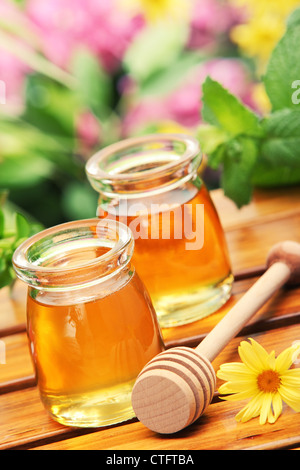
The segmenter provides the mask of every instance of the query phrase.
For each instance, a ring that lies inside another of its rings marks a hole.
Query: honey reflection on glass
[[[155,204],[156,198],[152,197],[148,207],[145,203],[144,209],[131,216],[134,206],[142,208],[142,204],[133,199],[126,201],[126,215],[124,209],[125,205],[121,202],[116,211],[115,206],[101,205],[101,198],[97,213],[100,218],[112,217],[128,225],[133,232],[135,240],[135,248],[133,256],[133,262],[150,294],[158,316],[161,326],[174,326],[191,322],[205,316],[216,309],[216,303],[219,307],[228,299],[233,280],[227,248],[223,231],[219,219],[208,192],[204,185],[200,190],[191,183],[182,187],[159,196],[159,204]],[[165,209],[155,214],[155,207]]]
[[[27,331],[41,399],[46,409],[55,420],[66,425],[81,427],[98,427],[120,422],[134,417],[131,401],[131,390],[138,374],[147,362],[164,349],[156,315],[148,293],[131,262],[133,243],[132,235],[127,227],[112,221],[103,223],[94,218],[91,224],[88,220],[64,224],[36,235],[32,243],[28,241],[19,247],[14,262],[19,277],[28,283],[27,312]]]

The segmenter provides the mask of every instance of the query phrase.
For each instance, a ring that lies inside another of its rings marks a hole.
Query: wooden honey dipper
[[[137,379],[132,392],[132,405],[137,417],[145,426],[154,431],[163,434],[175,433],[191,424],[202,415],[212,400],[216,385],[216,376],[211,363],[228,342],[237,334],[246,323],[271,296],[274,292],[286,283],[295,284],[300,281],[300,244],[292,241],[285,241],[276,245],[271,249],[267,258],[267,269],[264,273],[195,349],[187,347],[174,347],[159,354],[150,361],[143,369]]]

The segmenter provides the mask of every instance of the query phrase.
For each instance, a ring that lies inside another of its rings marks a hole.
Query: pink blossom
[[[2,95],[0,107],[4,107],[3,111],[7,114],[18,114],[23,110],[24,100],[24,79],[28,69],[26,66],[11,54],[0,48],[0,74],[1,86],[1,96],[4,92],[4,98]]]
[[[187,128],[193,128],[201,122],[201,107],[202,85],[205,79],[208,75],[213,79],[218,81],[226,88],[237,96],[243,102],[249,106],[254,107],[251,97],[253,85],[249,72],[242,62],[237,59],[213,59],[198,65],[190,70],[185,79],[183,84],[166,96],[162,97],[148,97],[129,107],[123,121],[123,126],[124,134],[128,135],[150,124],[157,123],[163,121],[173,121]]]
[[[196,78],[202,83],[208,75],[213,79],[219,82],[232,93],[239,97],[244,102],[248,103],[249,97],[249,89],[252,85],[250,73],[246,66],[239,59],[225,58],[213,59],[206,62],[198,68],[198,74]]]
[[[0,107],[4,107],[3,111],[8,114],[17,114],[22,111],[24,103],[24,89],[24,79],[29,70],[26,64],[25,64],[2,46],[0,46],[0,69],[1,91],[1,101]],[[0,17],[5,19],[6,23],[14,23],[17,21],[22,21],[22,14],[16,5],[11,2],[5,0],[1,0],[0,5]]]
[[[235,8],[226,1],[223,2],[219,0],[196,0],[193,4],[193,8],[190,25],[190,35],[187,47],[194,49],[198,48],[213,49],[219,45],[220,36],[223,35],[228,36],[228,32],[232,26],[241,21],[242,17],[242,13],[240,9]]]
[[[98,56],[105,69],[110,72],[114,71],[119,64],[132,38],[142,25],[142,20],[137,17],[132,18],[119,11],[114,0],[28,0],[27,5],[27,12],[34,24],[42,40],[45,55],[53,62],[61,67],[68,68],[75,49],[79,46],[86,46],[92,52]]]
[[[101,139],[101,129],[99,121],[96,118],[89,110],[82,112],[78,114],[75,125],[77,137],[79,141],[80,150],[84,152],[89,151],[99,144]]]

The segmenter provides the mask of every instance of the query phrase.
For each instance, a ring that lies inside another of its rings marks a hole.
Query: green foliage
[[[257,159],[259,143],[264,134],[264,130],[258,117],[250,110],[243,105],[235,96],[230,93],[217,82],[208,77],[203,85],[203,105],[202,116],[210,125],[199,129],[198,136],[204,152],[208,154],[210,167],[217,169],[221,164],[223,168],[221,181],[224,192],[227,196],[234,200],[238,207],[248,203],[251,199],[252,191],[251,179]]]
[[[285,108],[298,109],[298,105],[293,103],[292,96],[292,85],[295,80],[300,78],[299,48],[300,34],[300,30],[298,22],[292,18],[297,18],[299,11],[296,11],[291,17],[288,26],[287,31],[274,49],[271,56],[264,79],[264,83],[266,88],[267,93],[271,102],[273,111],[280,110]]]
[[[73,75],[77,80],[78,85],[77,94],[78,99],[82,107],[85,107],[93,111],[95,115],[99,117],[99,119],[105,119],[110,115],[113,101],[113,91],[112,82],[110,78],[102,69],[97,58],[86,50],[80,48],[76,53],[73,59],[72,68]],[[72,96],[76,96],[73,91]]]
[[[233,138],[239,135],[249,135],[254,137],[262,135],[262,130],[257,116],[247,108],[233,95],[226,90],[222,85],[208,77],[203,84],[203,101],[202,116],[205,121],[212,125],[221,129],[226,132],[229,138]]]
[[[0,122],[1,169],[0,174],[0,190],[9,190],[9,199],[16,205],[21,207],[44,225],[49,226],[74,218],[87,218],[91,212],[84,202],[77,212],[73,210],[69,213],[69,205],[61,205],[65,193],[69,193],[69,185],[82,183],[83,202],[88,191],[93,204],[94,215],[96,210],[97,197],[86,181],[84,168],[85,160],[76,153],[77,141],[75,135],[75,118],[83,107],[84,98],[81,91],[74,91],[40,74],[32,74],[27,77],[26,90],[26,103],[25,110],[22,116],[13,118],[3,116]]]
[[[221,181],[225,194],[233,200],[239,208],[250,202],[254,186],[275,187],[291,184],[300,184],[300,104],[292,100],[293,84],[300,75],[300,64],[298,58],[298,46],[300,42],[300,31],[299,25],[300,10],[296,10],[289,20],[287,31],[275,48],[270,59],[266,74],[263,78],[267,93],[272,104],[272,113],[264,118],[260,118],[245,106],[233,95],[220,84],[208,77],[203,85],[203,107],[202,116],[208,124],[200,127],[198,131],[198,138],[204,152],[208,154],[209,164],[212,168],[222,168],[222,176]]]
[[[168,67],[174,64],[179,56],[186,42],[188,31],[187,25],[169,22],[165,23],[161,22],[142,30],[137,38],[130,46],[126,54],[124,61],[124,65],[132,77],[140,83],[148,81],[150,77],[160,72],[168,69]]]
[[[14,213],[13,217],[12,217],[2,209],[0,209],[0,288],[7,286],[12,284],[16,277],[12,264],[12,257],[15,250],[22,242],[35,233],[42,229],[41,225],[30,222],[25,216],[20,213]]]
[[[49,226],[70,220],[92,217],[96,214],[98,194],[90,187],[85,174],[85,161],[95,150],[122,138],[121,117],[131,93],[123,95],[117,90],[120,76],[130,77],[135,84],[134,101],[163,97],[178,88],[204,58],[203,51],[186,49],[189,32],[188,25],[162,22],[141,29],[129,46],[117,74],[105,72],[98,57],[82,48],[73,51],[72,62],[67,72],[53,65],[38,51],[28,52],[22,59],[33,70],[26,77],[24,112],[17,117],[1,116],[0,127],[0,206],[4,208],[1,191],[5,190],[14,206],[0,210],[0,287],[11,284],[15,278],[11,262],[13,251],[20,242],[43,226]],[[300,8],[289,18],[286,32],[273,51],[263,81],[272,105],[272,113],[262,119],[249,109],[219,83],[208,77],[203,85],[203,99],[202,116],[206,123],[200,126],[197,133],[203,152],[207,154],[211,168],[221,169],[221,183],[226,195],[240,207],[249,202],[255,185],[267,187],[300,183],[300,63],[298,59]],[[78,132],[78,117],[90,111],[101,131],[100,142],[84,148]],[[16,57],[20,56],[23,50],[16,41]],[[9,26],[16,33],[17,27],[12,22]],[[28,37],[28,31],[24,30],[20,38]],[[9,42],[12,36],[7,34],[3,37]],[[225,55],[233,56],[231,48]],[[40,221],[39,226],[29,220]],[[14,0],[22,5],[24,0]],[[157,132],[159,124],[152,129]],[[22,212],[31,216],[23,217]]]

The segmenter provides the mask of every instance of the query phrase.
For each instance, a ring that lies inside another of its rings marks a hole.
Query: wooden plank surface
[[[270,247],[274,244],[286,239],[288,239],[300,242],[300,188],[295,187],[282,190],[265,190],[257,191],[251,204],[238,210],[232,201],[224,197],[222,191],[218,190],[212,193],[212,198],[216,207],[226,235],[233,271],[235,274],[247,269],[256,267],[258,269],[264,266],[267,254]]]
[[[272,329],[278,326],[300,323],[300,308],[299,304],[300,290],[286,287],[279,290],[252,319],[244,329],[250,333],[265,330]],[[231,299],[216,313],[194,323],[175,328],[170,328],[162,330],[163,335],[166,346],[170,347],[182,344],[183,345],[196,346],[253,284],[257,278],[252,278],[235,282]],[[2,338],[6,348],[6,360],[8,367],[4,365],[0,368],[0,394],[7,389],[9,385],[17,387],[18,379],[20,382],[20,388],[23,382],[27,382],[30,378],[32,383],[34,383],[34,372],[29,352],[26,331],[20,333],[8,335]]]
[[[65,427],[52,420],[44,409],[40,401],[28,348],[26,333],[26,289],[21,283],[17,283],[12,293],[7,288],[0,290],[0,338],[6,348],[6,364],[0,364],[0,449],[59,449],[160,450],[241,449],[300,449],[300,415],[285,407],[282,416],[272,425],[259,426],[257,418],[245,423],[236,423],[235,416],[244,403],[220,401],[217,392],[205,415],[190,427],[173,436],[160,436],[147,429],[135,419],[128,423],[101,429],[80,429]],[[235,278],[232,299],[216,313],[198,322],[178,328],[162,330],[167,347],[183,344],[194,346],[202,339],[263,272],[266,255],[271,245],[285,239],[293,239],[300,242],[300,188],[291,188],[278,191],[257,191],[251,204],[240,210],[218,190],[211,193],[220,216],[228,243]],[[216,371],[221,363],[238,361],[237,347],[241,339],[246,339],[250,336],[255,338],[268,350],[274,349],[277,354],[296,340],[300,340],[300,287],[280,289],[242,331],[239,336],[231,341],[213,363]]]
[[[293,437],[293,443],[300,444],[300,415],[293,412],[287,408],[275,424],[260,426],[256,418],[246,423],[237,423],[234,417],[244,403],[217,401],[211,404],[207,412],[195,423],[187,429],[169,438],[158,435],[147,429],[140,423],[136,422],[99,430],[78,430],[60,425],[52,420],[42,406],[36,387],[30,387],[24,390],[4,394],[0,396],[0,432],[1,440],[0,449],[5,449],[13,447],[22,448],[28,448],[39,447],[47,449],[80,449],[84,448],[95,449],[211,449],[221,448],[240,449],[245,448],[245,437],[253,436],[254,430],[260,439],[246,443],[249,448],[252,444],[276,449],[277,442],[273,440],[273,435],[280,436],[281,442],[285,435],[286,445]],[[269,351],[274,350],[278,354],[300,337],[300,324],[250,335]],[[223,362],[240,361],[237,352],[237,347],[241,340],[249,336],[234,338],[213,363],[216,371]],[[224,433],[224,429],[229,429],[230,433]],[[43,444],[44,440],[53,443]],[[121,437],[126,435],[126,441]],[[277,344],[280,337],[280,346]],[[7,423],[12,423],[8,428]],[[218,379],[218,385],[222,382]]]
[[[206,413],[195,423],[188,428],[170,437],[160,436],[147,429],[140,422],[133,422],[105,429],[88,432],[65,427],[54,422],[42,408],[36,388],[29,389],[0,396],[1,422],[0,420],[1,449],[9,448],[13,445],[23,448],[64,449],[92,449],[104,450],[111,449],[136,450],[149,449],[198,449],[241,449],[255,447],[274,449],[278,447],[277,438],[280,438],[280,447],[300,444],[300,415],[287,408],[275,424],[260,426],[256,418],[246,423],[239,423],[235,422],[235,416],[245,403],[217,401],[211,404]],[[300,324],[256,334],[250,336],[259,341],[268,351],[275,350],[277,355],[285,348],[291,345],[296,338],[300,338]],[[236,338],[229,344],[213,363],[216,371],[223,362],[240,361],[237,352],[237,346],[247,336]],[[14,425],[6,434],[4,439],[3,429],[6,423],[14,421]],[[280,336],[280,347],[277,345]],[[82,435],[73,436],[77,433]]]

